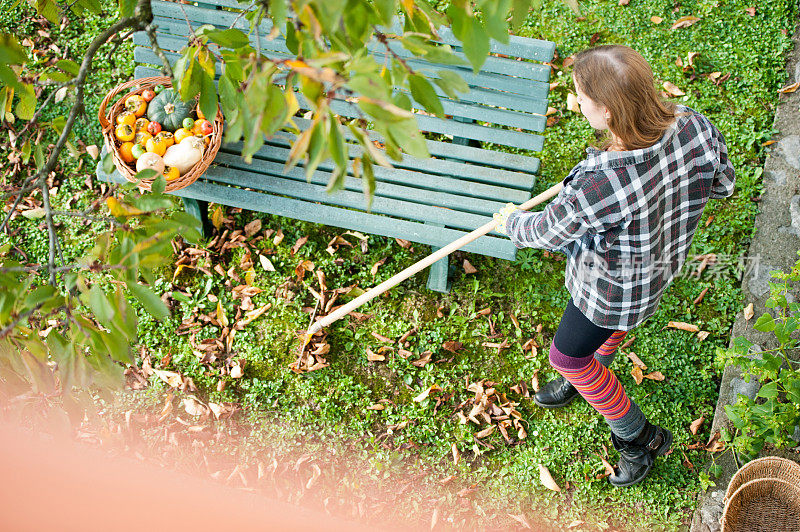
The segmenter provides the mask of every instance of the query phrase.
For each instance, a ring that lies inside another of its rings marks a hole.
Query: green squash
[[[163,129],[173,132],[182,127],[182,123],[185,118],[190,117],[193,105],[182,101],[178,93],[171,88],[164,90],[149,102],[147,112],[148,120],[160,123]]]

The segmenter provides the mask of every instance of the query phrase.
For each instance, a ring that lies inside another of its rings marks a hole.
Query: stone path
[[[764,304],[769,295],[770,271],[777,269],[788,271],[798,259],[797,252],[800,248],[800,91],[781,95],[775,118],[775,128],[779,131],[764,166],[764,191],[759,204],[760,211],[756,219],[756,233],[748,252],[751,264],[759,266],[743,279],[742,287],[745,298],[744,307],[753,302],[756,317],[764,312]],[[725,453],[716,461],[723,469],[722,475],[714,480],[717,486],[700,495],[691,528],[692,532],[718,531],[723,507],[723,497],[731,477],[738,467],[730,453]],[[723,375],[712,427],[712,434],[728,422],[724,410],[725,405],[735,403],[739,392],[754,398],[759,387],[754,378],[749,384],[742,379],[738,368],[727,367]],[[751,342],[765,349],[777,346],[774,335],[755,331],[750,327],[754,321],[746,322],[742,311],[733,326],[731,337],[744,336]],[[787,61],[788,84],[800,81],[800,29],[793,36],[795,47]],[[800,300],[800,291],[796,291],[789,300]]]

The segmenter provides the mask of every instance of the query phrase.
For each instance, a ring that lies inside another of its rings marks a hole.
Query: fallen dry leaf
[[[554,480],[552,476],[547,467],[539,463],[539,474],[541,483],[547,488],[554,491],[558,492],[562,491],[560,487]]]
[[[683,322],[669,321],[667,325],[668,328],[673,328],[693,333],[699,332],[699,327],[695,325],[690,324]]]
[[[416,367],[423,367],[430,362],[431,358],[432,352],[428,351],[424,351],[426,352],[421,353],[417,360],[412,361],[412,365]]]
[[[754,314],[754,305],[755,304],[751,303],[744,309],[744,317],[746,321],[748,321],[753,318]]]
[[[661,17],[655,16],[653,16],[650,18],[651,22],[652,22],[657,25],[664,21],[663,20]]]
[[[791,93],[795,92],[799,87],[800,89],[800,81],[799,81],[784,87],[778,90],[778,93]]]
[[[307,242],[308,238],[308,236],[301,236],[295,243],[291,249],[291,254],[292,256],[296,254],[303,245]]]
[[[303,260],[297,265],[295,269],[295,273],[297,277],[297,282],[302,281],[307,271],[313,271],[315,266],[314,267],[314,263],[308,260]]]
[[[640,385],[642,382],[644,377],[643,375],[642,368],[639,366],[634,366],[631,371],[631,375],[632,375],[637,385]]]
[[[696,435],[701,425],[703,424],[704,420],[704,415],[701,415],[698,419],[694,420],[690,425],[690,432],[694,435]]]
[[[725,448],[725,443],[721,439],[720,431],[716,431],[711,437],[705,446],[705,450],[709,452],[719,452]]]
[[[243,375],[243,371],[240,365],[237,362],[231,369],[230,374],[231,378],[238,379],[242,377]]]
[[[507,515],[513,519],[521,524],[524,528],[528,529],[532,529],[531,525],[528,522],[524,514],[515,514],[507,513]]]
[[[749,7],[745,8],[745,11],[752,17],[754,17],[756,13],[756,8],[754,5],[753,7]]]
[[[600,478],[604,478],[614,473],[614,467],[602,456],[600,456],[601,461],[604,467],[604,473],[597,477]]]
[[[708,331],[699,331],[697,334],[699,340],[702,341],[706,339],[710,334],[710,332]]]
[[[443,349],[453,353],[457,353],[461,349],[463,348],[463,343],[456,341],[447,341],[442,344]]]
[[[644,374],[644,378],[657,381],[662,381],[666,378],[664,376],[661,372],[657,371],[656,372],[652,372],[645,375]]]
[[[285,235],[284,234],[281,228],[279,228],[273,239],[273,244],[276,246],[280,244],[283,240]]]
[[[260,231],[262,227],[262,223],[260,219],[256,219],[244,226],[244,233],[247,238],[249,238]]]
[[[403,248],[405,249],[409,249],[411,245],[410,241],[398,238],[395,238],[396,242]]]
[[[99,150],[97,146],[93,144],[93,145],[86,146],[86,151],[90,156],[93,160],[96,160],[99,155]]]
[[[455,442],[453,442],[451,447],[451,451],[454,465],[457,465],[460,459],[460,453],[457,446]]]
[[[386,357],[383,355],[374,353],[368,346],[367,348],[367,357],[368,361],[385,361]]]
[[[153,373],[170,386],[176,388],[182,384],[182,378],[180,374],[175,372],[155,369],[152,369]]]
[[[421,402],[427,398],[428,398],[429,394],[433,392],[440,391],[443,389],[435,383],[422,392],[417,396],[413,398],[413,402]]]
[[[371,275],[374,276],[377,274],[379,267],[383,265],[386,261],[388,257],[384,257],[376,262],[377,263],[373,264],[370,270]]]
[[[664,81],[662,86],[668,94],[674,97],[677,97],[685,95],[685,92],[678,87],[674,84],[668,81]]]
[[[493,433],[496,427],[495,425],[491,425],[486,428],[476,433],[475,434],[475,438],[481,439],[487,437]]]
[[[381,342],[388,343],[393,343],[393,341],[389,338],[380,334],[375,332],[371,332],[371,335],[376,339]]]
[[[546,111],[546,112],[545,116],[549,116],[553,115],[557,113],[557,109],[553,107],[548,107]]]
[[[582,520],[573,520],[567,527],[568,530],[575,528],[584,524],[586,522]],[[628,0],[624,0],[620,0],[620,4],[620,5],[624,5],[621,2],[626,1],[626,4]]]
[[[576,95],[570,92],[567,97],[567,109],[575,113],[580,113],[580,106],[577,99]]]
[[[690,15],[681,17],[671,26],[671,30],[689,27],[690,26],[698,22],[700,19],[696,17]]]
[[[466,259],[464,259],[463,264],[463,266],[465,274],[472,274],[477,273],[478,270]]]
[[[647,367],[635,353],[631,352],[630,352],[626,354],[628,357],[635,366],[639,366],[642,370],[647,369]]]
[[[200,401],[195,397],[190,395],[183,399],[183,404],[186,411],[188,415],[195,416],[199,416],[206,415],[209,410],[207,406]]]

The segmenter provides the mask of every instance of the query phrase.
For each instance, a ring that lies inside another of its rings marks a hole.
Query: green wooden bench
[[[447,120],[420,113],[416,118],[421,129],[452,141],[426,141],[432,159],[417,159],[406,155],[394,168],[375,167],[376,187],[371,208],[368,213],[360,179],[348,176],[344,189],[328,195],[325,189],[334,165],[331,161],[323,162],[307,183],[302,165],[283,173],[290,146],[284,137],[269,139],[248,165],[240,156],[242,144],[222,145],[213,164],[197,182],[173,193],[183,199],[186,209],[208,225],[207,207],[209,202],[402,239],[439,248],[482,225],[506,202],[522,203],[531,197],[540,162],[538,158],[482,148],[482,143],[505,146],[533,152],[542,150],[543,137],[535,133],[545,130],[550,67],[555,47],[553,42],[511,36],[508,45],[492,42],[491,53],[480,73],[474,74],[470,67],[426,63],[398,45],[393,51],[405,57],[413,68],[432,67],[457,71],[471,88],[458,101],[444,97],[443,105]],[[158,42],[173,63],[188,37],[187,17],[194,28],[207,23],[221,28],[238,27],[247,33],[249,23],[237,14],[237,0],[208,0],[193,6],[158,0],[152,2]],[[505,236],[491,233],[462,248],[466,251],[513,260],[517,250]],[[136,77],[160,75],[158,60],[145,33],[134,34]],[[427,287],[442,292],[449,290],[447,258],[432,266]],[[260,39],[261,50],[274,58],[293,57],[281,39]],[[356,106],[345,101],[333,101],[332,109],[344,117],[358,117]],[[106,175],[99,163],[96,174],[104,181],[122,181],[120,174]],[[460,51],[455,39],[447,29],[441,31],[442,40]],[[354,143],[349,144],[349,157],[358,157],[361,148]],[[376,44],[372,52],[381,61],[386,48]],[[262,22],[261,35],[269,34],[269,21]],[[294,120],[301,129],[308,121]]]

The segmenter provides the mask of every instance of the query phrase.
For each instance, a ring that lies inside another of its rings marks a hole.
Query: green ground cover
[[[630,360],[619,356],[612,368],[647,416],[675,433],[675,452],[659,463],[645,484],[618,491],[596,476],[604,471],[599,456],[610,443],[605,423],[582,400],[561,411],[543,411],[511,386],[553,378],[546,351],[569,296],[563,286],[563,260],[537,250],[523,250],[515,263],[469,254],[457,254],[458,269],[449,295],[428,292],[421,274],[359,310],[373,316],[361,324],[348,317],[328,329],[330,367],[299,376],[287,369],[297,356],[297,331],[307,328],[314,299],[308,287],[317,288],[312,275],[296,283],[295,266],[306,259],[324,273],[329,287],[373,286],[428,254],[426,246],[401,247],[395,240],[371,235],[364,251],[353,236],[331,256],[325,249],[340,229],[245,212],[225,210],[226,226],[242,229],[258,217],[264,230],[281,230],[286,237],[277,246],[271,237],[249,243],[251,248],[268,256],[276,271],[266,271],[256,260],[254,285],[264,291],[252,297],[255,308],[270,303],[273,307],[238,333],[233,343],[234,358],[246,360],[242,379],[221,374],[218,365],[201,365],[187,336],[175,334],[184,318],[218,311],[232,317],[242,301],[233,299],[227,276],[214,272],[214,265],[237,269],[244,253],[242,248],[210,253],[203,264],[210,272],[163,270],[157,290],[189,294],[176,302],[172,319],[160,323],[140,311],[140,345],[158,367],[192,377],[202,400],[240,402],[255,428],[246,435],[241,460],[254,459],[265,441],[288,455],[310,445],[323,456],[347,448],[372,472],[417,466],[433,473],[419,482],[433,485],[442,477],[457,474],[460,488],[477,482],[478,526],[496,522],[492,516],[501,510],[560,528],[576,519],[586,520],[585,527],[653,530],[685,528],[702,482],[708,454],[684,446],[709,437],[707,423],[695,437],[688,430],[692,419],[713,414],[721,368],[714,358],[715,348],[727,346],[730,327],[741,305],[739,260],[747,250],[761,191],[761,170],[780,88],[786,81],[784,64],[798,10],[795,0],[761,1],[752,17],[745,2],[674,2],[633,0],[625,7],[614,1],[583,2],[580,17],[558,2],[548,1],[529,17],[520,34],[556,41],[560,61],[594,43],[624,43],[638,49],[652,65],[657,79],[677,84],[687,95],[676,100],[706,114],[725,135],[738,178],[735,197],[708,205],[690,254],[718,253],[719,263],[698,278],[679,277],[665,295],[658,313],[635,331],[631,350],[666,380],[633,382]],[[565,109],[570,72],[561,68],[552,79],[561,83],[551,92],[557,120],[547,131],[536,193],[558,182],[581,157],[594,135],[585,120]],[[523,418],[528,437],[508,445],[497,431],[476,444],[475,434],[486,425],[460,424],[453,411],[474,395],[466,386],[484,378],[515,403]],[[1,0],[0,29],[41,41],[36,30],[47,29],[57,47],[67,47],[73,60],[105,20],[97,16],[81,26],[70,22],[61,30],[40,25],[25,4],[10,10],[11,0]],[[85,144],[101,144],[95,113],[105,92],[133,74],[132,50],[127,42],[106,59],[106,51],[93,78],[85,116],[75,133]],[[84,209],[99,195],[83,183],[92,170],[89,156],[63,158],[55,209]],[[46,262],[47,242],[37,220],[15,219],[12,240],[30,262]],[[64,218],[65,260],[82,255],[100,225]],[[367,361],[367,348],[376,353],[383,344],[372,332],[396,340],[414,326],[418,332],[407,339],[411,358],[390,354],[383,363]],[[692,323],[711,334],[703,341],[687,332],[664,328],[670,320]],[[563,491],[549,492],[539,481],[539,464],[547,466]],[[155,382],[149,392],[124,400],[152,404],[161,401],[162,384]],[[671,30],[672,23],[686,14],[700,18],[693,26]],[[217,338],[221,328],[206,324],[195,339]],[[443,390],[420,402],[412,399],[435,384]],[[691,51],[699,54],[688,72],[675,63],[679,56],[686,65]],[[423,352],[431,351],[431,362],[419,367],[411,363]],[[505,339],[510,345],[501,351],[481,344]],[[465,275],[460,263],[465,257],[479,271]],[[535,355],[521,347],[532,337],[540,347]],[[463,342],[463,348],[451,353],[442,346],[447,341]],[[290,249],[302,236],[309,239],[295,254]],[[45,118],[64,114],[68,99]],[[462,458],[456,466],[451,458],[454,443]],[[692,303],[705,288],[709,291],[698,305]],[[386,258],[374,275],[371,267]],[[408,509],[420,503],[409,498]]]

